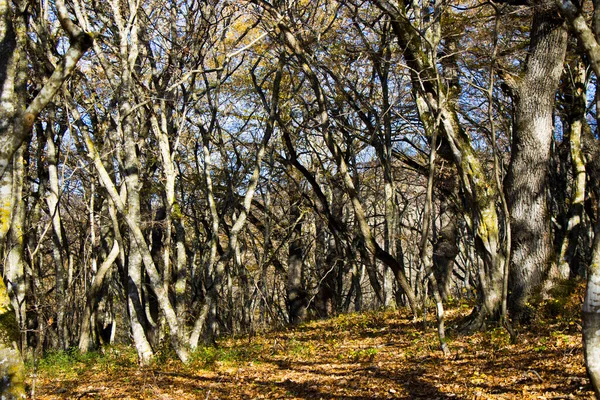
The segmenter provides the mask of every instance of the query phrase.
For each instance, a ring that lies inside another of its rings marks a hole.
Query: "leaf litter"
[[[183,365],[168,351],[158,354],[156,359],[149,367],[139,367],[132,359],[132,349],[113,347],[98,356],[59,365],[45,364],[30,374],[30,384],[36,399],[309,399],[590,399],[595,396],[586,376],[582,352],[581,327],[573,315],[542,318],[527,327],[520,327],[517,342],[512,344],[506,330],[497,327],[469,335],[461,335],[456,328],[465,317],[465,305],[448,311],[448,344],[452,353],[446,359],[439,349],[433,321],[426,330],[422,320],[415,320],[405,311],[382,311],[342,315],[328,320],[312,321],[297,327],[237,338],[223,338],[213,347],[199,349],[187,365]]]

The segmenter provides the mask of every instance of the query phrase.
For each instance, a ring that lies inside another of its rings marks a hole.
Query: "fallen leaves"
[[[452,354],[446,359],[438,349],[434,327],[424,332],[421,324],[402,312],[387,311],[346,315],[325,321],[313,321],[293,330],[272,332],[250,338],[220,340],[218,351],[212,351],[211,362],[199,360],[186,365],[170,360],[149,368],[140,368],[127,363],[117,366],[98,363],[77,370],[77,376],[67,372],[59,374],[39,373],[36,384],[36,399],[81,398],[88,399],[372,399],[593,399],[593,393],[586,379],[581,347],[581,334],[577,325],[550,323],[521,332],[517,344],[511,344],[505,330],[495,329],[463,337],[449,331],[448,341]],[[463,308],[449,311],[449,326],[459,318]]]

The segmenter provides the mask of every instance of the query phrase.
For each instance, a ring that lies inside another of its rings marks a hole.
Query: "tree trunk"
[[[444,177],[444,182],[438,182],[437,187],[443,186],[438,197],[440,204],[440,229],[434,237],[433,254],[434,272],[439,286],[440,294],[443,300],[447,300],[450,295],[455,259],[459,252],[457,241],[458,233],[458,225],[459,215],[454,202],[454,197],[457,187],[455,176],[450,177]]]
[[[582,144],[582,133],[584,129],[589,129],[586,122],[587,91],[585,89],[586,69],[582,59],[576,59],[572,65],[570,77],[564,77],[569,80],[568,87],[565,91],[565,98],[570,103],[565,105],[567,112],[565,124],[566,131],[564,136],[569,145],[571,166],[573,175],[571,197],[563,228],[564,228],[563,236],[559,249],[558,261],[561,278],[566,279],[579,272],[575,258],[584,215],[584,206],[586,195],[586,167]]]
[[[84,353],[90,350],[94,349],[95,345],[93,327],[92,321],[95,316],[95,312],[98,306],[100,292],[104,283],[104,278],[109,271],[119,254],[119,246],[117,241],[115,239],[111,251],[102,263],[92,281],[91,286],[88,290],[85,306],[82,316],[82,321],[80,329],[79,344],[79,350]]]
[[[127,192],[126,202],[127,206],[126,215],[138,228],[141,224],[141,211],[140,194],[141,184],[139,180],[139,160],[137,154],[133,125],[132,106],[130,102],[132,79],[132,74],[128,60],[130,56],[135,60],[135,55],[131,54],[137,51],[134,33],[131,34],[133,44],[129,44],[127,38],[122,39],[121,46],[121,61],[123,69],[121,77],[122,81],[120,98],[119,117],[121,124],[117,127],[123,148],[122,160],[123,159],[122,171]],[[142,241],[130,234],[130,243],[127,264],[127,283],[128,311],[131,329],[135,345],[138,352],[139,360],[142,365],[149,363],[154,354],[147,335],[145,311],[143,293],[143,286],[144,280],[142,268],[143,263],[141,246],[147,246],[146,239]],[[137,27],[132,27],[133,32],[137,32]]]
[[[23,255],[24,247],[25,221],[25,210],[26,206],[23,200],[23,188],[25,172],[24,169],[23,146],[14,155],[13,178],[13,202],[15,205],[10,232],[9,248],[4,273],[8,293],[15,311],[21,339],[19,342],[19,348],[23,351],[27,345],[26,340],[26,297],[26,286]]]
[[[512,257],[509,278],[509,309],[513,318],[519,320],[527,317],[528,304],[541,294],[542,286],[549,275],[553,260],[553,245],[547,199],[548,172],[553,131],[553,111],[556,90],[561,76],[566,49],[567,35],[563,20],[557,16],[553,6],[543,4],[536,10],[532,26],[530,50],[525,77],[519,85],[516,106],[516,127],[513,137],[511,159],[505,182],[505,186],[511,219],[512,241]]]
[[[48,164],[48,172],[46,186],[47,193],[46,197],[46,201],[49,211],[49,216],[52,222],[53,256],[55,265],[56,283],[55,293],[57,305],[56,318],[57,330],[59,341],[59,345],[62,350],[66,350],[69,345],[67,328],[65,317],[67,310],[67,272],[65,268],[69,252],[66,240],[63,234],[63,227],[60,208],[60,193],[58,171],[58,157],[52,125],[50,124],[45,128],[46,138],[46,149]],[[50,105],[48,110],[52,112],[54,107]]]
[[[484,171],[484,166],[478,158],[469,136],[461,126],[456,107],[459,86],[446,87],[441,82],[439,71],[430,48],[430,43],[438,43],[439,39],[435,24],[431,24],[425,35],[430,35],[429,40],[419,34],[420,30],[413,25],[402,3],[398,5],[387,0],[374,0],[375,5],[389,15],[393,31],[402,49],[404,58],[410,70],[413,92],[420,119],[424,126],[426,137],[431,138],[434,130],[438,128],[441,141],[440,156],[452,159],[457,168],[463,191],[466,207],[471,212],[466,216],[470,229],[474,234],[478,252],[484,263],[480,276],[480,304],[474,311],[472,322],[467,329],[478,329],[485,319],[496,314],[501,304],[502,276],[502,259],[501,242],[498,232],[498,218],[496,210],[497,190]]]
[[[297,202],[293,199],[297,196],[292,196],[290,200],[294,202],[292,203],[290,213],[290,218],[292,233],[290,240],[288,254],[288,269],[287,292],[287,299],[289,319],[290,324],[297,325],[303,322],[306,317],[307,294],[304,288],[303,281],[303,276],[304,252],[302,240],[302,216]]]
[[[600,219],[596,222],[594,243],[592,250],[592,258],[588,274],[588,279],[586,293],[583,305],[583,334],[584,352],[587,371],[597,397],[600,398]]]

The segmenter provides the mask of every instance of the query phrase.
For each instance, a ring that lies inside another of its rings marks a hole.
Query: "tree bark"
[[[553,131],[553,112],[555,95],[562,72],[567,42],[567,32],[562,19],[557,17],[554,8],[551,4],[540,4],[536,10],[531,31],[531,43],[525,76],[517,88],[516,109],[516,128],[513,134],[511,158],[505,182],[505,189],[511,217],[512,243],[512,256],[509,277],[509,308],[512,318],[519,320],[526,319],[530,302],[535,301],[537,296],[541,294],[542,286],[549,276],[553,261],[553,245],[547,196],[548,172]]]
[[[589,129],[586,120],[587,93],[585,89],[586,69],[582,59],[576,59],[572,64],[571,73],[569,78],[568,87],[565,94],[571,104],[566,104],[567,114],[565,123],[566,131],[564,137],[568,141],[571,165],[573,175],[571,196],[564,225],[563,237],[560,243],[558,259],[560,277],[565,280],[579,272],[575,260],[575,256],[578,246],[579,237],[583,223],[587,176],[586,171],[586,161],[583,153],[582,138],[583,129]]]
[[[592,251],[592,258],[588,274],[588,281],[583,306],[583,334],[584,352],[586,364],[586,368],[595,392],[596,396],[600,398],[600,219],[597,220],[595,230],[595,236]]]
[[[303,278],[304,250],[302,240],[302,217],[296,196],[290,196],[290,201],[292,201],[290,213],[290,220],[292,232],[289,245],[288,254],[288,262],[287,299],[289,319],[290,324],[297,325],[303,322],[306,317],[307,294],[304,288]]]

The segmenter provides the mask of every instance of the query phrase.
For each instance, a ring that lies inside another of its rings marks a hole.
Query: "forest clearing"
[[[582,298],[575,296],[559,316],[544,315],[519,335],[517,344],[511,344],[507,332],[499,327],[469,335],[449,335],[450,356],[445,359],[439,350],[433,322],[424,333],[422,320],[415,320],[404,311],[378,311],[340,315],[332,319],[309,322],[298,327],[247,337],[219,340],[217,346],[199,349],[188,365],[184,365],[171,353],[160,354],[152,364],[146,367],[139,367],[134,349],[114,347],[103,353],[73,354],[55,353],[40,363],[36,380],[35,399],[355,399],[593,399],[593,392],[586,375],[582,355],[580,319],[577,302]],[[449,313],[449,325],[454,327],[469,309],[469,305],[456,303]]]

